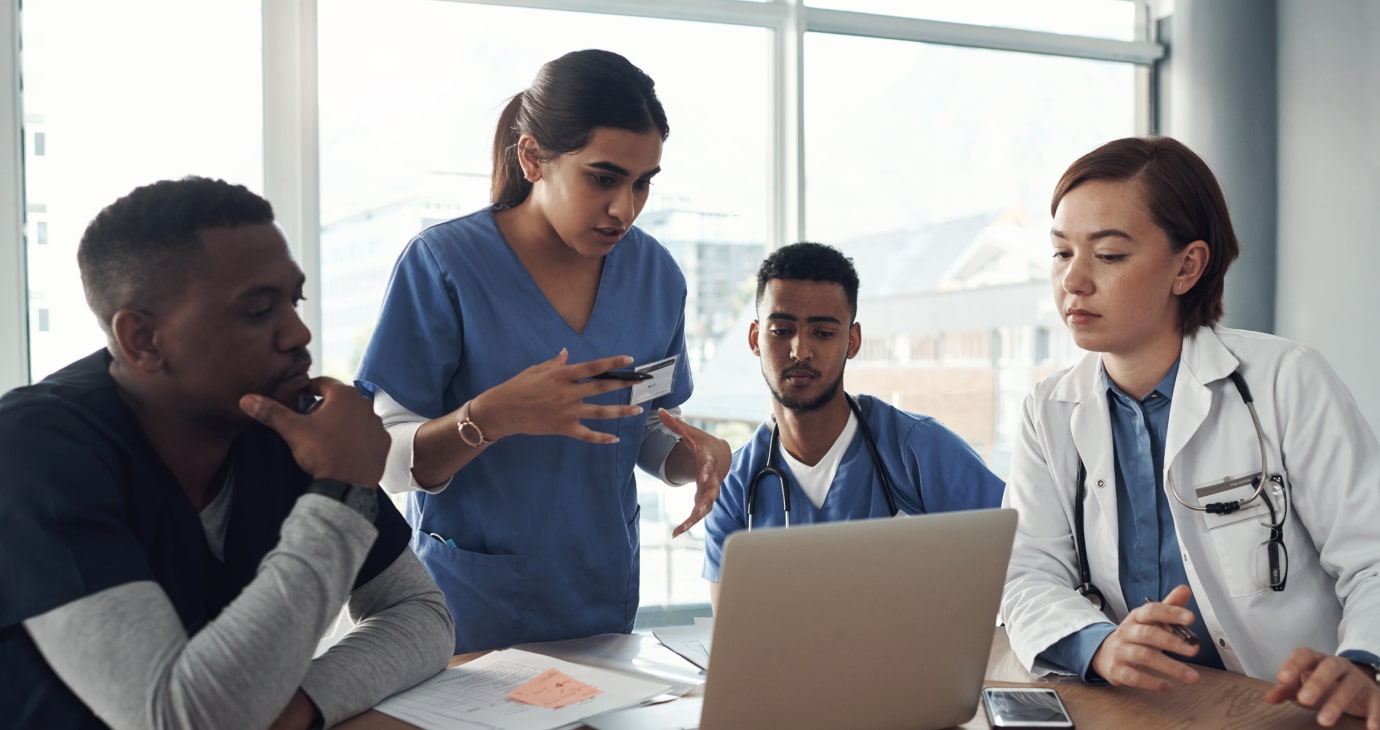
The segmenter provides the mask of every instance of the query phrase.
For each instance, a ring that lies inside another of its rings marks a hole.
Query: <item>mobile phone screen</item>
[[[1072,723],[1057,694],[1053,689],[1039,688],[989,688],[982,691],[992,725],[997,728],[1018,727],[1072,727]]]

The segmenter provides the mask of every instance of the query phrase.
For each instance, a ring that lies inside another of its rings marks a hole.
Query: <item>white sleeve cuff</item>
[[[389,493],[404,493],[410,491],[422,491],[436,494],[450,485],[451,479],[436,485],[422,485],[416,481],[412,470],[415,451],[414,447],[416,432],[428,419],[412,412],[397,402],[381,389],[376,389],[374,397],[374,411],[381,419],[391,441],[383,478],[380,485]]]

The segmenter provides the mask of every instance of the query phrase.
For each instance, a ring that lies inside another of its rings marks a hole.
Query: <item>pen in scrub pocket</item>
[[[436,540],[445,544],[455,549],[457,546],[453,539],[449,538],[444,538],[434,532],[429,532],[428,535]]]
[[[1181,639],[1193,646],[1198,646],[1199,640],[1197,636],[1189,627],[1179,624],[1163,624],[1166,628],[1170,630]],[[1147,596],[1143,603],[1148,604],[1154,602]]]

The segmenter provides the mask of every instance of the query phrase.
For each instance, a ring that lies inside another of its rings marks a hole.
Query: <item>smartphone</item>
[[[1007,688],[983,688],[983,700],[990,724],[994,728],[1074,728],[1073,723],[1057,692],[1050,688],[1024,687]]]
[[[591,377],[594,379],[617,380],[626,381],[644,381],[652,379],[653,375],[649,373],[630,370],[614,370],[602,372]]]

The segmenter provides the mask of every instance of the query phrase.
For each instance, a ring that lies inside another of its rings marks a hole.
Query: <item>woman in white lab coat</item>
[[[1318,722],[1330,725],[1341,712],[1369,718],[1369,728],[1380,728],[1380,695],[1374,664],[1380,651],[1380,446],[1344,385],[1315,350],[1271,335],[1221,328],[1223,278],[1238,249],[1221,190],[1207,165],[1183,144],[1168,138],[1129,138],[1109,143],[1075,161],[1054,189],[1052,281],[1056,306],[1079,347],[1090,352],[1080,363],[1039,383],[1029,397],[1004,502],[1021,514],[1001,611],[1015,654],[1031,671],[1081,674],[1085,680],[1164,691],[1197,678],[1194,661],[1277,682],[1264,699],[1318,708]],[[1086,569],[1080,569],[1078,514],[1081,504]]]

